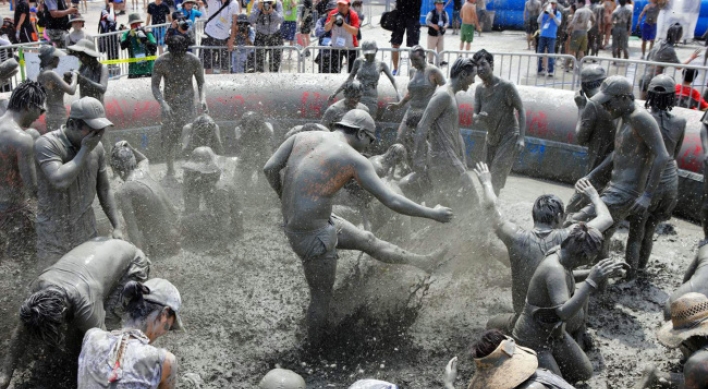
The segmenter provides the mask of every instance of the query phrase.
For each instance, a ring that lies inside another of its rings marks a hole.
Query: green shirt
[[[148,49],[148,45],[156,46],[156,40],[154,36],[151,32],[146,32],[147,42],[140,42],[136,36],[130,36],[130,30],[122,34],[121,39],[121,47],[128,50],[130,59],[137,58],[137,59],[149,57],[152,55]],[[148,76],[152,74],[154,60],[148,61],[129,62],[129,77],[133,77]]]
[[[289,0],[284,0],[283,3],[283,11],[284,21],[297,21],[297,4],[295,1]]]

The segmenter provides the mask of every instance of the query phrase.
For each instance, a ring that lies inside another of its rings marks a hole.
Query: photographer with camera
[[[355,60],[357,56],[357,51],[352,49],[358,47],[358,42],[357,37],[360,25],[359,17],[355,11],[351,9],[349,0],[337,0],[337,9],[330,12],[324,27],[325,31],[331,32],[331,45],[334,50],[331,59],[332,73],[339,73],[341,68],[341,61],[344,56],[347,56],[348,72],[351,72]]]
[[[128,67],[129,71],[128,78],[150,77],[153,69],[154,60],[148,60],[145,58],[154,56],[157,50],[157,43],[153,34],[145,29],[142,25],[144,23],[137,12],[129,15],[128,25],[130,25],[130,29],[122,34],[120,41],[121,49],[128,50],[129,58],[137,60],[134,62],[130,62]]]
[[[168,5],[161,0],[155,0],[148,4],[147,11],[147,25],[160,25],[168,22],[172,22],[170,9]],[[161,26],[159,27],[153,27],[152,32],[156,39],[158,48],[158,52],[161,56],[165,43],[166,26]]]
[[[240,14],[237,19],[238,27],[238,33],[236,37],[236,47],[232,53],[232,73],[243,73],[254,68],[253,59],[252,55],[254,50],[244,46],[253,46],[255,41],[256,35],[255,29],[250,24],[248,21],[248,17],[244,14]]]
[[[165,37],[165,42],[167,42],[168,38],[175,35],[179,35],[184,37],[187,41],[189,47],[195,45],[195,35],[193,25],[188,18],[183,15],[184,8],[182,11],[177,11],[172,13],[172,21],[171,25],[167,30]],[[187,51],[191,53],[193,49],[189,48]]]
[[[255,26],[256,34],[255,41],[255,45],[259,47],[274,47],[283,45],[283,40],[280,28],[283,19],[283,8],[280,1],[272,0],[259,0],[249,16],[250,23]],[[278,72],[281,62],[282,49],[257,49],[255,55],[255,66],[257,72],[264,72],[264,63],[267,55],[269,58],[269,68],[270,72]]]
[[[205,23],[204,32],[206,36],[201,43],[202,46],[213,47],[218,47],[221,49],[206,49],[200,50],[206,74],[212,74],[214,68],[219,69],[219,72],[228,73],[229,71],[230,52],[233,51],[234,42],[237,34],[237,17],[241,8],[239,0],[206,0],[206,5],[209,15]]]
[[[428,49],[435,50],[439,53],[444,50],[444,35],[450,24],[448,15],[444,8],[444,0],[435,0],[435,9],[427,13],[426,20],[426,24],[428,28]],[[433,61],[433,53],[428,53],[428,62],[437,66]],[[443,61],[438,65],[443,66],[447,64],[447,62]]]

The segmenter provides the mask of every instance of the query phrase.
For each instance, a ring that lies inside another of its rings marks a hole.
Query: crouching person
[[[123,288],[122,297],[124,307],[123,328],[109,332],[99,328],[90,329],[85,335],[79,360],[78,389],[88,389],[108,387],[113,389],[158,388],[172,389],[177,387],[178,367],[176,358],[170,351],[150,345],[158,338],[173,330],[178,330],[182,328],[179,312],[181,307],[181,296],[176,287],[166,280],[157,277],[142,284],[138,282],[130,282]]]
[[[84,335],[90,328],[105,328],[106,311],[113,312],[121,289],[130,281],[145,281],[149,274],[150,262],[143,252],[130,243],[120,240],[96,238],[78,246],[65,255],[57,262],[43,271],[31,285],[31,294],[23,303],[20,310],[20,321],[12,335],[9,348],[0,367],[0,388],[7,388],[13,373],[26,350],[35,348],[36,371],[41,372],[40,384],[32,387],[45,387],[46,382],[52,381],[52,388],[76,387],[76,364]]]

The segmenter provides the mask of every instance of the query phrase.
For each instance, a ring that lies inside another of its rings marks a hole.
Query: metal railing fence
[[[347,67],[343,63],[351,59],[351,63],[356,58],[361,56],[361,48],[347,49],[338,49],[327,46],[310,46],[302,49],[303,55],[301,58],[301,68],[303,73],[339,73],[343,71],[348,74]],[[393,64],[393,52],[400,52],[398,70],[398,75],[408,75],[413,68],[410,62],[409,57],[411,50],[410,48],[379,48],[376,57],[376,59],[387,64],[392,71],[396,68]],[[426,56],[431,54],[436,64],[438,60],[438,56],[436,52],[432,50],[425,50]],[[348,52],[355,53],[348,57]],[[328,60],[331,58],[338,58],[332,61]]]

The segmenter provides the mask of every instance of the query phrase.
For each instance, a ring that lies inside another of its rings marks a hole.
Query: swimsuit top
[[[430,98],[438,86],[431,83],[429,79],[429,74],[426,67],[426,70],[417,70],[407,87],[408,91],[412,97],[410,101],[410,108],[425,109]]]
[[[371,89],[376,90],[380,76],[378,61],[374,61],[372,64],[367,61],[363,61],[363,62],[357,73],[357,80],[364,86],[366,90]]]

